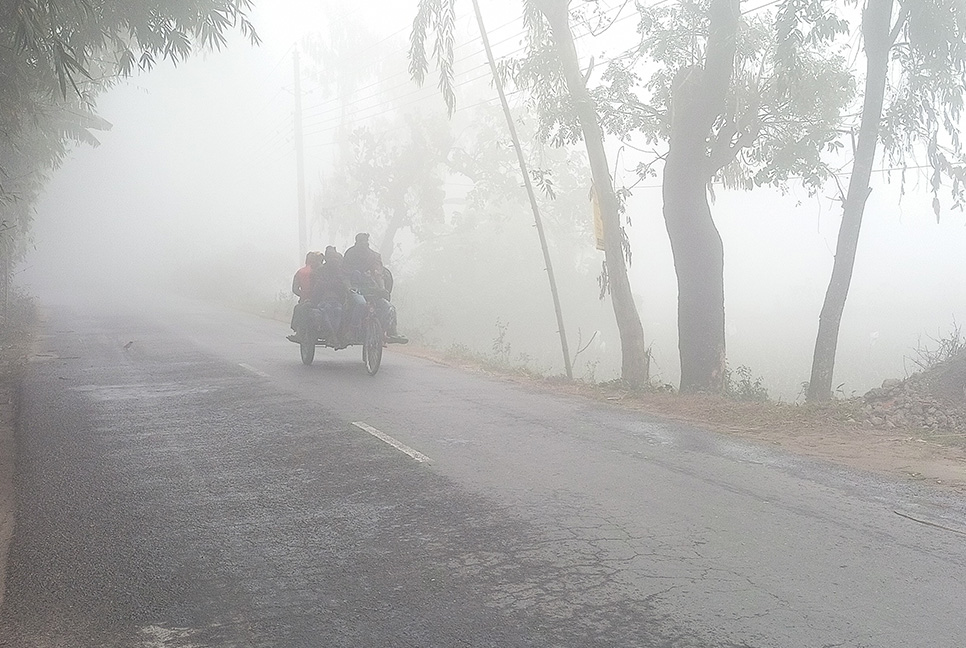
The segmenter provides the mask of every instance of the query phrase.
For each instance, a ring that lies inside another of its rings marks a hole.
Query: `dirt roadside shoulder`
[[[913,427],[870,426],[860,421],[860,413],[855,403],[835,403],[822,407],[769,402],[748,402],[708,396],[684,396],[668,393],[633,393],[614,385],[593,385],[537,376],[523,372],[495,369],[416,345],[392,346],[393,351],[516,383],[531,389],[610,405],[779,448],[792,453],[866,471],[888,475],[900,480],[928,484],[934,487],[966,495],[966,430],[943,434]]]
[[[512,367],[498,367],[416,344],[390,346],[391,351],[517,383],[527,388],[624,408],[779,448],[791,453],[853,468],[890,476],[898,480],[922,483],[966,496],[966,428],[940,432],[921,429],[899,418],[871,417],[861,411],[862,403],[834,402],[825,408],[783,403],[737,401],[719,397],[683,396],[667,393],[631,393],[615,385],[570,382],[516,370]],[[287,324],[291,311],[282,303],[275,303],[272,309],[247,309],[239,305],[229,306]]]

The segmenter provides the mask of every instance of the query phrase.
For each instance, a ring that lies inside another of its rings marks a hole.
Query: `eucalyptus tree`
[[[577,137],[584,140],[590,162],[593,184],[601,210],[604,232],[605,262],[604,285],[610,293],[621,340],[622,366],[621,375],[624,382],[634,387],[641,387],[649,381],[649,365],[642,324],[634,302],[627,274],[626,258],[630,253],[620,222],[620,205],[609,170],[602,131],[581,70],[574,45],[569,15],[570,0],[524,0],[523,7],[527,31],[528,49],[533,55],[546,56],[552,52],[556,62],[552,65],[554,88],[559,101],[566,102],[575,112],[579,124]],[[453,55],[455,23],[455,0],[420,0],[412,31],[410,54],[410,69],[414,79],[421,84],[428,70],[429,62],[426,56],[426,43],[430,32],[435,32],[433,54],[439,73],[439,86],[451,114],[455,107]]]
[[[959,0],[865,0],[861,22],[866,64],[863,103],[848,189],[843,198],[843,211],[832,271],[820,317],[807,396],[809,401],[830,400],[839,329],[851,282],[866,201],[871,192],[871,179],[878,141],[882,141],[886,158],[900,167],[905,166],[907,156],[925,153],[930,169],[930,184],[936,218],[940,217],[939,193],[944,182],[949,181],[954,203],[961,206],[966,185],[966,169],[960,133],[963,100],[966,93],[966,4]],[[822,0],[787,0],[783,17],[786,31],[795,34],[811,17],[824,9]]]

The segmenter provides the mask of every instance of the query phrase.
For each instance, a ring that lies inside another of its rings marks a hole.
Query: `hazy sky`
[[[175,68],[166,63],[111,90],[100,101],[99,112],[115,125],[98,149],[79,148],[53,177],[37,212],[34,234],[36,252],[29,257],[24,273],[37,285],[102,285],[168,277],[176,265],[200,268],[223,265],[228,254],[264,269],[265,291],[284,290],[298,259],[294,151],[292,140],[292,46],[309,33],[327,33],[326,18],[334,12],[314,1],[261,0],[252,17],[264,44],[254,49],[235,37],[227,51],[202,54]],[[713,210],[725,243],[729,359],[733,366],[747,363],[788,394],[807,367],[819,311],[831,267],[840,210],[829,193],[812,199],[800,191],[784,196],[770,190],[751,193],[719,192]],[[947,209],[937,226],[918,175],[900,203],[896,175],[891,186],[878,173],[868,207],[840,348],[841,376],[857,388],[867,389],[875,376],[897,375],[901,370],[901,355],[916,345],[917,336],[938,334],[954,321],[966,322],[966,218]],[[663,225],[658,181],[652,178],[636,191],[627,208],[635,222],[629,232],[634,250],[632,280],[648,330],[670,377],[676,373],[675,286],[669,246]],[[399,47],[395,63],[402,64],[415,2],[339,2],[344,20],[367,20],[372,33]],[[306,79],[304,87],[308,192],[313,193],[330,138],[332,98]],[[505,52],[517,47],[514,4],[483,3],[498,49]],[[460,26],[474,39],[469,1],[460,3]],[[618,167],[618,180],[632,182],[629,161]],[[324,233],[314,231],[312,247],[324,246]],[[432,101],[440,101],[432,85],[421,92]],[[401,75],[398,92],[415,92]],[[581,44],[583,54],[595,53],[594,45]]]

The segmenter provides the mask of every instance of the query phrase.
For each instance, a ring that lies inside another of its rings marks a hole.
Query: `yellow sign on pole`
[[[595,186],[591,185],[590,200],[592,205],[594,229],[594,233],[596,241],[596,249],[600,250],[604,250],[604,232],[602,218],[599,201]]]

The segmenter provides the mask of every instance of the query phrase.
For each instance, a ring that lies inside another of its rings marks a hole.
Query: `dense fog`
[[[468,3],[461,7],[457,45],[458,112],[449,120],[432,76],[419,91],[408,79],[406,52],[415,3],[339,3],[326,7],[276,0],[256,8],[252,18],[264,41],[257,49],[234,36],[225,50],[200,54],[176,67],[166,63],[117,86],[100,99],[97,111],[114,125],[97,148],[81,147],[52,176],[34,217],[33,250],[21,269],[20,281],[41,298],[60,292],[102,291],[122,301],[171,292],[220,301],[279,318],[279,337],[288,333],[291,276],[300,265],[294,131],[293,51],[300,53],[309,249],[350,246],[355,231],[370,231],[375,243],[383,240],[389,222],[375,198],[362,196],[358,176],[347,180],[338,149],[339,134],[367,127],[372,149],[390,160],[416,131],[440,137],[427,151],[443,150],[440,160],[427,160],[425,152],[400,163],[442,179],[408,201],[409,219],[393,237],[388,263],[395,273],[400,329],[417,343],[552,375],[562,373],[557,328],[533,221],[517,173]],[[937,224],[924,171],[874,173],[853,280],[840,335],[834,384],[841,395],[861,393],[887,378],[903,377],[915,369],[916,348],[966,322],[966,217],[945,203]],[[819,313],[831,270],[841,208],[833,185],[813,196],[795,186],[787,193],[765,188],[742,192],[715,187],[712,209],[724,243],[728,366],[749,366],[776,398],[796,401],[808,376]],[[519,93],[511,95],[532,165],[552,170],[556,199],[540,194],[569,339],[575,377],[602,382],[619,376],[620,350],[610,299],[599,300],[597,280],[603,253],[595,249],[585,153],[579,145],[562,151],[535,143],[533,121]],[[631,281],[652,354],[654,378],[676,385],[678,377],[675,274],[663,219],[659,174],[637,183],[625,206],[632,254]],[[520,46],[520,22],[513,12],[484,5],[497,56],[511,56]],[[490,197],[475,195],[473,178],[440,166],[454,151],[491,158]],[[618,186],[635,185],[635,150],[608,142]],[[606,53],[606,42],[577,40],[582,58]],[[386,180],[373,172],[372,184]]]

